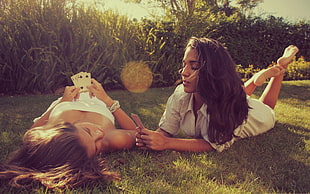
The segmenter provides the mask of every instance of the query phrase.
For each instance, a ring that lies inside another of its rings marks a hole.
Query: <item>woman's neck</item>
[[[203,103],[203,101],[199,93],[194,93],[194,100],[193,104],[194,102],[193,107],[195,112],[197,112],[201,107]]]

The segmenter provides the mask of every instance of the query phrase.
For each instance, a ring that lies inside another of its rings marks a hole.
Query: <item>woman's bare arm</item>
[[[164,150],[168,149],[172,150],[181,151],[203,152],[213,151],[214,149],[208,142],[203,139],[191,139],[175,138],[171,137],[168,133],[160,129],[156,131],[152,131],[147,129],[141,129],[141,130],[137,135],[136,145],[143,148],[147,148],[155,150]]]
[[[106,92],[100,83],[94,79],[92,79],[92,85],[88,87],[90,94],[91,97],[95,96],[100,100],[104,102],[108,107],[111,107],[115,102]],[[133,120],[120,108],[119,108],[113,112],[113,114],[117,122],[123,130],[124,129],[128,129],[133,130],[137,127],[136,126]]]

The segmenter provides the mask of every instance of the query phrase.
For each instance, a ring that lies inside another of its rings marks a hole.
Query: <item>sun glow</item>
[[[110,9],[122,15],[126,15],[130,18],[134,18],[139,19],[147,17],[150,15],[149,11],[138,4],[132,3],[125,3],[124,1],[120,0],[78,0],[79,2],[84,3],[86,4],[84,5],[94,6],[99,9],[103,10],[107,10]]]
[[[127,90],[134,93],[142,93],[144,92],[151,86],[153,78],[153,75],[147,64],[141,61],[132,61],[128,63],[127,63],[123,69],[121,73],[121,79],[123,83]]]

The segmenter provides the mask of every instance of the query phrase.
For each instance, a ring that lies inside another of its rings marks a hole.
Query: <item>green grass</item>
[[[194,153],[169,151],[144,151],[136,149],[114,153],[104,156],[111,170],[119,172],[122,176],[122,180],[108,184],[104,184],[93,187],[87,186],[73,190],[64,190],[65,193],[175,193],[305,193],[310,192],[310,121],[309,117],[310,109],[310,80],[303,81],[288,81],[284,82],[276,110],[277,123],[274,128],[265,134],[238,141],[228,150],[221,153],[214,152],[208,153]],[[0,161],[4,161],[8,157],[8,153],[16,149],[21,142],[22,135],[31,124],[31,120],[43,112],[52,100],[58,96],[43,95],[45,96],[6,96],[0,97],[0,148],[1,152]],[[129,113],[133,112],[140,115],[146,127],[155,129],[162,113],[167,99],[173,91],[173,88],[155,88],[141,94],[135,94],[125,91],[115,91],[109,92],[112,97],[119,100],[125,111]],[[30,190],[17,189],[1,186],[0,193],[28,193]],[[45,187],[34,187],[33,193],[51,193]],[[254,96],[259,96],[262,89],[258,89]]]

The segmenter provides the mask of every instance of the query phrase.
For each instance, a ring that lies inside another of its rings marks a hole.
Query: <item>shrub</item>
[[[309,79],[309,66],[305,59],[310,55],[309,51],[310,25],[306,22],[302,22],[292,25],[279,18],[272,17],[265,19],[258,17],[254,18],[246,17],[241,14],[234,14],[228,17],[219,12],[215,14],[205,11],[190,17],[184,16],[176,20],[172,18],[164,20],[146,19],[141,21],[135,20],[129,20],[127,16],[122,16],[109,10],[104,11],[91,7],[87,7],[83,4],[77,4],[77,0],[12,0],[0,2],[0,93],[12,94],[25,93],[49,93],[71,83],[70,76],[81,71],[91,72],[94,77],[103,84],[106,89],[115,89],[124,88],[120,78],[121,70],[129,61],[142,61],[149,66],[153,74],[153,80],[152,87],[158,87],[171,86],[181,76],[177,73],[183,56],[185,43],[190,36],[204,36],[217,39],[223,43],[238,65],[237,69],[245,80],[260,69],[267,67],[271,60],[280,55],[283,51],[274,48],[284,48],[291,43],[300,48],[300,54],[306,57],[297,61],[290,67],[285,79],[289,80],[298,79]]]
[[[239,72],[241,77],[243,81],[245,81],[249,79],[256,73],[260,71],[260,69],[259,68],[255,68],[254,65],[250,64],[252,65],[248,65],[250,66],[244,68],[244,67],[241,66],[243,65],[237,65],[236,67],[236,71]]]
[[[288,67],[287,72],[284,79],[287,80],[306,80],[310,79],[310,62],[305,61],[304,57],[302,56],[297,59],[298,60],[294,59],[293,61]]]
[[[122,88],[120,77],[120,73],[123,66],[130,61],[142,60],[149,64],[155,75],[164,72],[169,73],[164,65],[158,65],[158,61],[163,55],[160,51],[164,43],[162,39],[155,36],[156,28],[145,29],[143,25],[137,22],[129,20],[126,16],[122,16],[109,10],[105,11],[99,11],[92,7],[87,7],[75,4],[75,0],[36,0],[32,1],[28,0],[23,1],[13,0],[0,5],[0,29],[0,93],[32,93],[36,92],[45,93],[49,93],[66,85],[71,84],[70,76],[81,71],[88,71],[108,89]],[[161,76],[156,76],[155,79],[161,79]],[[169,79],[165,77],[162,79]]]
[[[303,58],[305,57],[301,56],[296,60],[296,56],[293,60],[293,61],[289,64],[284,77],[284,80],[309,80],[310,78],[310,62],[308,62]],[[255,65],[250,65],[247,67],[242,67],[241,65],[237,65],[236,67],[236,71],[240,73],[242,80],[245,81],[249,79],[256,73],[260,71],[261,69],[254,66]],[[277,64],[274,62],[273,62],[268,66],[270,67]]]

